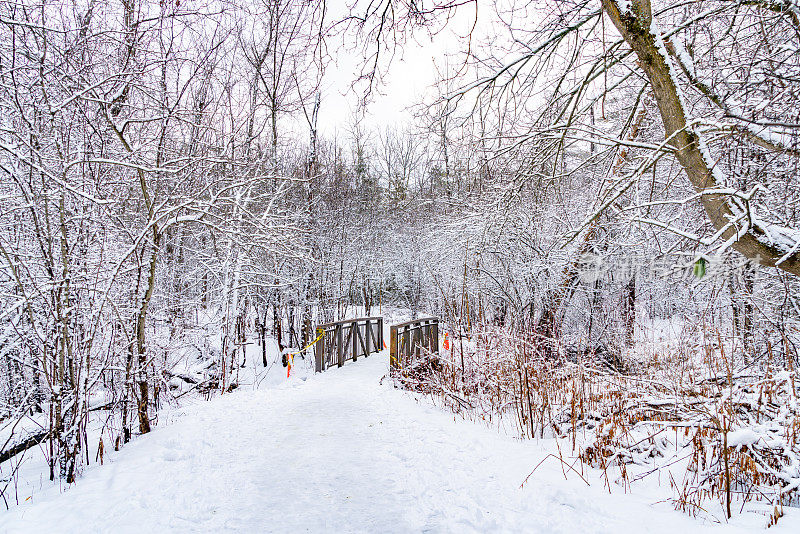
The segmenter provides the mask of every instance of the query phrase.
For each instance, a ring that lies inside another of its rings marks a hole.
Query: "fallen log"
[[[29,435],[21,441],[17,442],[4,450],[0,451],[0,464],[27,450],[37,446],[48,438],[50,434],[50,432],[44,429],[43,431]]]

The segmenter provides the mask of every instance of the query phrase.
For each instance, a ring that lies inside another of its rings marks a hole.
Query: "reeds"
[[[425,354],[394,376],[398,386],[422,393],[461,416],[513,429],[522,438],[557,438],[560,450],[566,450],[586,466],[598,469],[604,486],[626,489],[646,477],[656,477],[672,488],[675,507],[689,514],[723,514],[726,519],[750,502],[769,503],[768,525],[781,518],[783,506],[800,506],[800,409],[797,371],[791,368],[750,367],[747,373],[735,373],[738,355],[726,353],[726,344],[718,333],[709,333],[701,344],[677,344],[609,365],[608,356],[553,348],[542,349],[535,338],[528,338],[497,328],[485,327],[438,354]]]

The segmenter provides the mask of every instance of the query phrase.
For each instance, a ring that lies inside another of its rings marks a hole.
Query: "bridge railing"
[[[424,351],[432,353],[439,353],[439,319],[435,317],[413,320],[390,327],[390,370],[407,367],[410,363]]]
[[[347,320],[317,325],[316,334],[321,339],[316,343],[315,352],[316,361],[315,366],[315,372],[321,372],[334,365],[341,367],[347,361],[351,360],[356,361],[358,357],[365,356],[383,349],[383,317],[368,317]]]

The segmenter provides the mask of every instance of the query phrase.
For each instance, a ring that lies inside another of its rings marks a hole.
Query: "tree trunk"
[[[542,312],[534,328],[534,334],[551,342],[561,336],[561,313],[573,295],[578,283],[580,263],[591,248],[596,240],[600,226],[600,215],[598,214],[588,225],[586,232],[573,258],[564,268],[559,285],[547,291],[543,300]],[[647,107],[643,101],[626,137],[632,141],[636,139],[647,115]],[[629,151],[628,147],[621,147],[611,170],[612,177],[618,175],[628,158]]]
[[[635,330],[636,314],[635,310],[636,296],[636,276],[634,273],[625,287],[622,298],[622,316],[624,327],[624,342],[625,346],[630,347],[634,346],[635,336]]]
[[[154,226],[152,241],[147,287],[141,303],[136,325],[136,341],[138,361],[138,384],[139,394],[137,412],[139,420],[139,429],[141,434],[147,434],[151,429],[148,411],[149,391],[147,376],[146,335],[146,320],[148,308],[154,290],[158,251],[160,235]]]
[[[621,10],[617,0],[601,0],[604,9],[624,39],[637,55],[639,65],[649,80],[662,120],[668,144],[675,149],[675,156],[697,192],[702,193],[725,185],[718,182],[711,167],[712,163],[703,135],[694,122],[687,118],[687,111],[683,105],[681,91],[674,76],[677,71],[666,53],[666,47],[661,36],[653,32],[650,0],[632,0],[629,9]],[[701,203],[710,221],[717,230],[726,228],[722,235],[722,240],[733,240],[732,247],[746,257],[763,265],[779,268],[800,277],[800,253],[796,252],[785,256],[786,252],[781,247],[766,243],[764,229],[760,227],[758,222],[750,220],[747,206],[737,204],[736,200],[728,194],[708,193],[701,196]]]

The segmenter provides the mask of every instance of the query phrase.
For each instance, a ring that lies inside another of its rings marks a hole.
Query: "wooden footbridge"
[[[384,317],[366,317],[316,325],[317,338],[315,345],[315,370],[320,373],[333,366],[341,367],[348,361],[355,361],[360,357],[366,357],[370,354],[379,352],[386,348],[384,337]],[[391,326],[389,343],[390,357],[390,370],[405,367],[415,358],[424,353],[439,353],[439,318],[431,317],[409,321]]]

